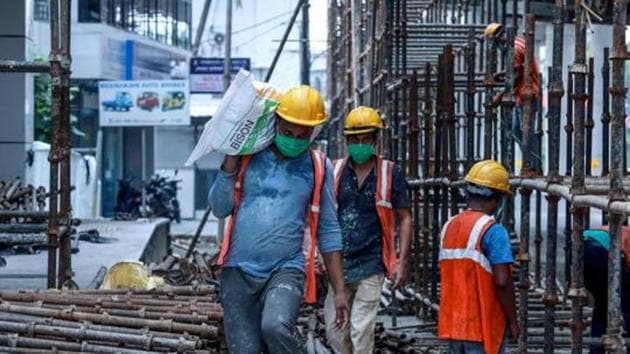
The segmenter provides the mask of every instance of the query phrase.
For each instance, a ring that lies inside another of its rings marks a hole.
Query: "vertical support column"
[[[542,260],[541,253],[541,246],[543,241],[542,232],[542,192],[538,189],[535,193],[535,233],[534,237],[535,247],[535,272],[535,278],[534,287],[539,288],[542,286],[541,281],[542,274],[541,267]],[[542,156],[543,126],[542,87],[542,79],[539,83],[538,91],[541,95],[539,99],[536,102],[537,109],[536,122],[536,129],[537,143],[535,148],[536,154],[540,159],[540,163],[539,168],[536,168],[535,172],[537,176],[542,176],[543,172]],[[548,89],[547,98],[549,99],[550,94]],[[550,67],[548,71],[550,73],[551,69]],[[539,74],[542,78],[542,73]],[[550,83],[547,87],[550,88]]]
[[[424,108],[423,112],[424,122],[424,153],[423,176],[424,179],[428,178],[432,172],[431,166],[432,134],[432,107],[431,84],[431,72],[432,68],[430,63],[426,63],[424,74]],[[423,200],[425,204],[423,210],[423,266],[424,272],[423,291],[424,295],[429,293],[429,276],[433,279],[437,279],[437,269],[429,269],[429,249],[432,244],[431,240],[430,209],[435,209],[435,204],[431,205],[430,194],[430,189],[428,185],[424,183],[423,188]],[[431,263],[432,267],[437,267],[437,255],[433,253],[433,258]],[[436,240],[434,237],[432,245],[436,245]],[[431,301],[435,301],[432,291]],[[426,313],[430,312],[430,308],[428,305]],[[435,219],[433,224],[435,228]]]
[[[548,183],[561,183],[561,178],[559,174],[560,147],[561,103],[564,92],[562,80],[562,54],[564,29],[564,0],[555,0],[555,6],[553,24],[554,31],[551,78],[551,86],[549,94],[549,123],[548,132],[549,170],[547,179]],[[558,228],[558,204],[560,199],[557,195],[548,194],[547,198],[548,204],[545,279],[545,292],[543,296],[543,302],[545,306],[544,315],[544,354],[550,354],[554,352],[555,328],[555,308],[558,301],[556,283],[557,244]]]
[[[444,47],[444,66],[445,92],[445,119],[447,126],[447,145],[448,155],[448,177],[450,181],[454,181],[457,177],[457,162],[456,127],[457,119],[455,115],[455,101],[454,90],[455,86],[454,77],[454,62],[453,49],[452,45],[448,44]],[[457,201],[458,191],[457,187],[451,187],[450,192],[451,204],[450,202],[451,216],[458,213]],[[443,208],[447,208],[446,204]]]
[[[71,35],[70,28],[70,0],[60,0],[60,44],[61,50],[60,103],[60,143],[62,159],[60,166],[60,223],[65,227],[60,235],[59,265],[58,282],[57,286],[62,287],[72,278],[71,257],[71,241],[70,237],[71,229],[71,209],[70,188],[71,168],[70,163],[71,145],[70,102],[70,66],[71,62],[70,53],[70,39]]]
[[[585,120],[586,78],[588,71],[586,64],[586,24],[583,20],[583,8],[580,0],[575,0],[575,63],[570,67],[570,71],[574,76],[575,85],[573,94],[575,139],[573,146],[573,173],[571,191],[573,195],[580,195],[585,193],[584,179],[585,165]],[[572,300],[572,353],[577,354],[582,353],[584,324],[583,317],[583,307],[586,297],[586,291],[584,287],[583,266],[583,239],[582,234],[584,229],[585,213],[585,207],[572,206],[573,221],[571,270],[572,276],[569,296]]]
[[[513,95],[514,77],[514,72],[513,65],[505,65],[506,72],[504,89],[505,93],[502,98],[501,104],[502,106],[501,115],[502,113],[501,131],[503,152],[502,156],[503,160],[503,165],[507,168],[509,173],[512,175],[514,171],[514,165],[512,125],[513,108],[515,104]],[[506,226],[510,234],[511,238],[516,238],[514,227],[515,223],[514,216],[514,198],[509,198],[507,205],[506,211],[503,215],[502,223]],[[508,26],[506,29],[507,43],[514,43],[515,32],[513,27]],[[514,46],[507,46],[506,57],[507,63],[513,63],[514,50]]]
[[[519,326],[524,329],[519,340],[519,353],[528,353],[528,337],[527,333],[528,323],[528,292],[530,287],[529,278],[529,264],[530,260],[529,251],[530,211],[530,204],[531,190],[526,188],[521,188],[521,222],[519,252],[516,259],[520,262],[519,279]],[[533,119],[531,106],[533,93],[531,76],[534,46],[534,29],[535,19],[534,15],[528,13],[526,16],[525,31],[526,39],[526,52],[523,79],[524,81],[524,88],[523,92],[524,100],[523,115],[521,125],[523,136],[522,148],[524,165],[521,174],[525,176],[531,175],[530,150],[529,141],[530,133],[530,121]]]
[[[602,176],[609,176],[610,151],[610,127],[611,117],[609,108],[610,106],[610,97],[609,93],[610,79],[609,48],[604,48],[603,54],[602,77],[602,115],[601,119],[602,125]],[[607,213],[602,210],[602,224],[607,224]]]
[[[448,46],[444,46],[443,52],[440,56],[439,65],[440,79],[437,84],[441,87],[439,97],[441,104],[441,115],[435,118],[440,120],[441,132],[440,142],[442,154],[441,155],[441,173],[439,177],[449,176],[449,143],[450,137],[449,120],[450,110],[452,105],[449,104],[449,92],[452,92],[450,87],[448,87],[448,68],[447,61],[452,62],[452,46],[450,52]],[[448,218],[449,210],[449,187],[443,184],[441,194],[442,199],[440,204],[441,218],[441,226],[445,223]],[[450,54],[451,58],[447,58]]]
[[[534,147],[530,145],[531,137],[534,132],[530,129],[532,120],[535,119],[532,108],[533,98],[532,66],[534,59],[534,45],[535,15],[526,13],[525,31],[526,53],[525,57],[523,78],[524,86],[522,94],[524,98],[523,107],[523,113],[521,122],[522,138],[522,142],[523,167],[521,173],[524,177],[530,177],[534,175],[534,167],[532,164],[532,154]]]
[[[613,16],[613,42],[612,69],[612,86],[610,90],[612,98],[611,151],[610,187],[609,200],[614,201],[625,200],[623,184],[623,178],[625,171],[625,127],[624,123],[625,115],[625,97],[627,89],[624,84],[625,74],[625,60],[629,59],[626,49],[626,24],[627,0],[615,0]],[[623,215],[611,211],[609,218],[610,247],[608,261],[608,319],[607,334],[604,341],[606,352],[610,354],[622,354],[625,350],[623,335],[623,319],[621,309],[621,231]]]
[[[432,177],[436,178],[440,177],[441,171],[442,147],[442,111],[443,107],[442,98],[442,72],[441,67],[443,59],[441,53],[438,57],[438,77],[436,91],[435,127],[434,154],[434,165]],[[439,236],[441,227],[440,218],[440,197],[441,187],[435,183],[433,194],[433,213],[432,217],[433,225],[433,257],[432,261],[435,268],[433,274],[431,294],[433,303],[438,303],[439,301],[437,289],[439,276],[437,269],[438,265],[439,241]],[[444,223],[446,220],[442,220]]]
[[[585,176],[592,176],[592,151],[593,129],[595,124],[593,117],[593,110],[595,102],[594,99],[594,58],[590,57],[588,61],[587,92],[588,97],[585,126],[586,131],[585,142],[586,146],[585,151],[586,154],[585,159]],[[585,208],[585,229],[590,229],[590,208]]]
[[[418,82],[417,71],[414,70],[409,79],[408,115],[409,123],[408,135],[409,137],[409,169],[408,173],[409,177],[416,179],[418,178],[419,145],[419,130],[420,132],[418,121]]]
[[[610,135],[609,126],[611,121],[610,108],[610,97],[609,93],[610,79],[609,48],[604,48],[603,54],[602,77],[602,118],[601,116],[602,128],[602,176],[608,176],[609,172],[610,152],[609,140]]]
[[[47,288],[57,288],[57,252],[59,244],[59,221],[58,217],[59,197],[59,164],[62,158],[61,143],[59,135],[61,127],[61,102],[60,98],[62,69],[59,37],[60,33],[59,22],[60,22],[59,9],[59,0],[50,0],[51,53],[49,57],[51,68],[51,135],[50,139],[51,143],[48,159],[50,164],[50,187],[48,237],[48,255]]]
[[[475,29],[471,28],[469,31],[468,42],[466,49],[467,87],[466,90],[466,106],[467,128],[465,133],[466,135],[467,170],[473,165],[474,161],[475,118],[476,118],[475,103],[475,95],[476,91],[475,84]]]
[[[494,111],[494,107],[491,105],[494,97],[494,87],[495,83],[494,76],[496,72],[496,49],[494,45],[491,41],[487,41],[486,46],[487,57],[484,83],[486,88],[485,93],[484,128],[484,151],[483,155],[484,159],[492,159],[492,137],[493,135],[492,126]]]
[[[418,112],[418,81],[417,72],[414,70],[410,76],[409,81],[408,113],[409,121],[409,164],[408,176],[412,179],[418,179],[419,175],[418,166],[419,156],[419,135]],[[414,188],[411,192],[413,219],[413,258],[414,290],[421,293],[422,272],[427,270],[422,268],[421,257],[421,240],[419,236],[420,227],[419,210],[421,206],[419,194],[419,188]]]
[[[570,67],[568,67],[567,74],[566,124],[564,128],[566,133],[566,162],[565,160],[566,176],[569,177],[572,175],[573,161],[573,115],[573,103],[572,99],[573,93],[573,77],[570,71]],[[565,293],[568,293],[572,277],[571,267],[572,261],[572,213],[570,204],[567,200],[565,211],[565,245],[564,249],[565,253]]]

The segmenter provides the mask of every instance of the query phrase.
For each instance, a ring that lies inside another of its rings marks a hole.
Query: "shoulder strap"
[[[252,155],[244,155],[241,159],[239,169],[237,174],[236,179],[235,189],[240,191],[241,190],[245,172],[248,166],[252,159]]]
[[[314,185],[312,198],[311,203],[312,208],[317,208],[317,212],[319,212],[320,199],[326,172],[326,157],[324,153],[318,150],[311,149],[310,151],[313,163],[314,171]]]
[[[242,190],[244,175],[247,168],[252,159],[252,155],[244,155],[241,159],[239,168],[236,177],[234,192],[234,205],[232,213],[228,223],[227,229],[223,241],[217,263],[219,265],[223,265],[230,246],[231,234],[232,234],[235,222],[235,216],[239,209],[242,196]]]
[[[392,208],[391,199],[392,194],[393,174],[393,162],[378,156],[376,160],[377,178],[377,187],[376,200],[377,206],[382,206]]]
[[[340,182],[343,171],[348,160],[347,156],[346,158],[334,160],[333,163],[334,188],[334,191],[335,199],[337,199]]]

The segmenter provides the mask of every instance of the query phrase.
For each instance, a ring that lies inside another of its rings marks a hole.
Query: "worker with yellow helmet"
[[[465,176],[468,208],[450,219],[443,225],[440,240],[439,262],[441,282],[440,307],[438,322],[438,337],[448,342],[450,353],[479,353],[496,354],[505,352],[506,339],[510,338],[515,342],[520,334],[516,313],[516,306],[511,269],[513,261],[508,232],[499,222],[506,196],[511,195],[508,171],[499,163],[492,160],[486,160],[474,164]]]
[[[501,23],[490,23],[485,29],[484,34],[500,51],[505,51],[507,46],[513,47],[513,61],[512,63],[514,71],[513,86],[513,95],[515,102],[512,121],[512,128],[513,136],[519,146],[522,146],[522,131],[521,124],[523,112],[523,106],[526,101],[526,95],[524,75],[525,61],[527,53],[526,43],[523,37],[516,36],[513,43],[507,43],[508,40],[505,28]],[[531,106],[532,118],[530,121],[529,158],[530,166],[532,169],[541,171],[541,157],[537,153],[536,147],[539,143],[536,133],[536,114],[541,96],[540,87],[540,77],[538,63],[534,57],[531,66]],[[502,91],[493,98],[492,105],[498,107],[506,91]],[[500,72],[495,75],[496,80],[504,77],[505,72]]]
[[[291,88],[280,100],[276,112],[276,134],[272,145],[256,154],[239,157],[227,156],[210,191],[209,202],[215,216],[222,218],[231,216],[217,264],[222,265],[220,298],[224,311],[224,331],[229,352],[238,354],[267,352],[274,353],[299,353],[299,345],[295,331],[301,301],[315,302],[315,246],[322,254],[331,281],[334,297],[335,324],[339,329],[347,326],[348,308],[342,273],[341,238],[333,193],[332,166],[323,153],[309,148],[315,127],[324,124],[327,119],[323,99],[316,90],[308,86]],[[304,256],[302,245],[308,242],[309,250]]]
[[[352,110],[345,119],[344,133],[349,156],[333,162],[335,181],[335,193],[338,206],[338,217],[341,230],[343,245],[345,291],[350,301],[350,329],[338,330],[334,325],[335,311],[333,292],[331,287],[324,306],[327,336],[332,347],[336,353],[374,353],[374,331],[384,277],[387,276],[393,283],[394,289],[404,285],[407,274],[407,262],[411,240],[411,225],[410,206],[405,178],[401,169],[392,162],[381,157],[376,154],[379,133],[384,127],[383,121],[377,111],[372,108],[361,106]],[[400,244],[398,258],[394,241],[396,221],[399,225]]]

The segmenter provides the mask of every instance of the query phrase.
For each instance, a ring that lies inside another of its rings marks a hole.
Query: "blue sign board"
[[[190,58],[190,89],[191,93],[222,93],[226,90],[223,86],[224,58]],[[231,76],[236,75],[241,68],[245,70],[251,70],[251,62],[250,58],[231,58]]]

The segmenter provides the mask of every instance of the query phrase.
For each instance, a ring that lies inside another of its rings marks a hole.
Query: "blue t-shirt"
[[[306,222],[306,212],[311,200],[314,183],[313,163],[310,154],[306,152],[295,158],[279,160],[271,149],[267,148],[253,156],[244,175],[241,204],[236,216],[235,224],[230,243],[230,247],[224,266],[237,267],[251,276],[266,278],[279,268],[289,268],[304,269],[303,241]],[[320,214],[318,228],[318,244],[321,254],[341,250],[341,236],[334,203],[332,167],[330,161],[326,163],[326,175],[320,201]],[[234,206],[234,196],[235,174],[229,175],[220,171],[210,191],[209,202],[215,216],[223,218],[231,214]]]
[[[498,223],[496,223],[487,230],[482,239],[481,244],[482,252],[490,262],[491,266],[503,264],[510,264],[514,263],[508,231],[504,226]]]
[[[376,274],[383,274],[385,270],[382,260],[382,229],[376,208],[375,201],[377,178],[374,167],[370,172],[360,189],[356,174],[348,162],[342,172],[339,188],[338,203],[338,213],[342,236],[343,246],[343,261],[344,279],[346,283],[353,283]],[[392,189],[392,205],[394,209],[406,208],[410,206],[405,177],[400,168],[395,164],[392,173],[393,184]]]

